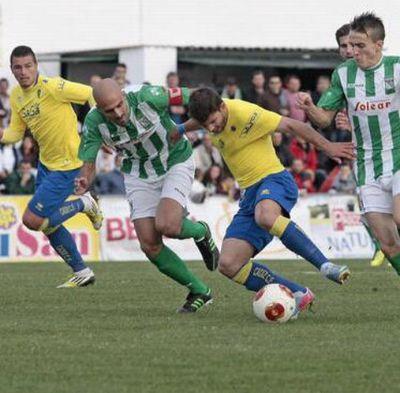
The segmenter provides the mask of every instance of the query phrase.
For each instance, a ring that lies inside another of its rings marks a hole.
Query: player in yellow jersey
[[[100,228],[102,221],[102,216],[96,202],[88,193],[73,201],[65,201],[74,191],[74,180],[83,164],[78,158],[78,149],[80,141],[78,133],[76,116],[72,108],[71,103],[83,104],[88,101],[92,101],[92,89],[84,85],[67,81],[61,78],[48,78],[39,74],[37,60],[33,50],[26,46],[17,46],[12,52],[10,58],[11,70],[19,84],[12,91],[10,100],[12,113],[9,127],[0,130],[0,143],[15,143],[23,138],[28,128],[39,145],[39,162],[35,193],[23,214],[22,221],[29,229],[43,232],[48,238],[53,248],[73,270],[73,275],[58,288],[70,288],[84,286],[94,283],[94,273],[83,261],[72,236],[62,223],[79,212],[86,213],[96,230]]]
[[[270,137],[274,131],[283,131],[302,138],[323,150],[332,158],[340,162],[340,158],[354,159],[353,143],[331,143],[307,124],[265,110],[254,104],[239,100],[222,100],[218,94],[209,88],[201,88],[192,93],[189,103],[190,116],[210,132],[213,143],[220,151],[227,165],[241,187],[242,193],[238,211],[226,232],[219,261],[219,269],[221,273],[250,290],[257,291],[267,284],[274,282],[286,285],[295,295],[298,313],[314,301],[314,296],[310,290],[275,274],[265,265],[251,261],[252,257],[262,250],[276,235],[286,247],[310,262],[327,278],[341,284],[348,278],[350,273],[348,267],[336,265],[330,262],[316,246],[290,218],[290,212],[297,200],[298,190],[293,178],[284,168],[277,157]],[[189,120],[186,131],[195,129],[195,125]],[[184,127],[180,127],[180,134],[184,131]]]

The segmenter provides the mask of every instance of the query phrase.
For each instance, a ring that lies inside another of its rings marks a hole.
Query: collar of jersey
[[[373,71],[380,67],[382,63],[384,57],[383,54],[377,64],[371,67],[364,70],[362,71]]]

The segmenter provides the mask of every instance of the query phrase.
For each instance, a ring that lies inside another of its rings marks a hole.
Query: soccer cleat
[[[84,208],[82,212],[88,217],[92,224],[94,229],[98,230],[101,228],[103,220],[103,214],[98,204],[95,199],[91,196],[90,192],[86,192],[85,194],[81,196],[81,199],[84,205]]]
[[[370,265],[373,267],[378,267],[382,265],[386,257],[385,256],[381,250],[377,250],[377,251],[374,255],[372,260],[370,261]]]
[[[322,265],[321,270],[322,275],[331,280],[339,284],[343,284],[347,281],[350,276],[350,271],[348,267],[344,265],[337,265],[330,262],[327,262]]]
[[[291,319],[297,319],[298,316],[301,311],[304,311],[308,309],[311,310],[311,308],[315,299],[315,296],[312,291],[308,288],[306,288],[306,292],[304,293],[300,292],[300,291],[293,294],[296,302],[296,309]]]
[[[202,221],[198,222],[203,225],[206,229],[206,234],[202,239],[195,241],[195,243],[201,254],[204,262],[208,270],[213,271],[218,267],[219,251],[212,237],[211,231],[207,223]]]
[[[209,305],[213,302],[213,300],[210,288],[206,294],[197,294],[189,293],[186,298],[186,300],[182,307],[177,310],[178,313],[192,313],[196,312],[203,307]]]
[[[85,269],[79,272],[72,274],[68,280],[62,284],[56,287],[59,288],[71,288],[84,287],[95,283],[95,276],[92,270],[88,268]]]

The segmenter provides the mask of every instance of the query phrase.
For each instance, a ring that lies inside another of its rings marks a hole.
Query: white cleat
[[[75,273],[71,275],[69,279],[65,282],[57,287],[58,288],[71,288],[84,287],[95,283],[95,276],[93,271],[89,268],[86,268],[81,271]]]
[[[80,197],[84,205],[84,208],[82,212],[88,217],[92,224],[94,229],[98,230],[101,228],[103,220],[103,214],[98,204],[95,199],[91,196],[89,192],[87,192]]]

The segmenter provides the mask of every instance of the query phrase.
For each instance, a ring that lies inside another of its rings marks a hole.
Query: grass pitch
[[[325,393],[358,392],[400,392],[399,354],[400,308],[399,302],[400,281],[391,268],[384,266],[378,269],[370,268],[366,262],[355,262],[350,264],[354,274],[349,284],[341,287],[321,278],[306,262],[297,261],[269,263],[272,269],[313,289],[317,297],[314,313],[305,313],[296,321],[280,326],[269,326],[257,321],[251,310],[252,294],[218,274],[207,272],[201,263],[191,263],[190,267],[214,287],[215,304],[195,315],[177,315],[174,310],[184,301],[185,291],[158,273],[150,263],[99,263],[93,265],[98,281],[93,287],[70,290],[54,289],[65,277],[66,268],[62,263],[22,264],[0,264],[0,393],[64,393],[68,392],[103,393],[159,393],[182,392],[188,393],[261,392]]]

